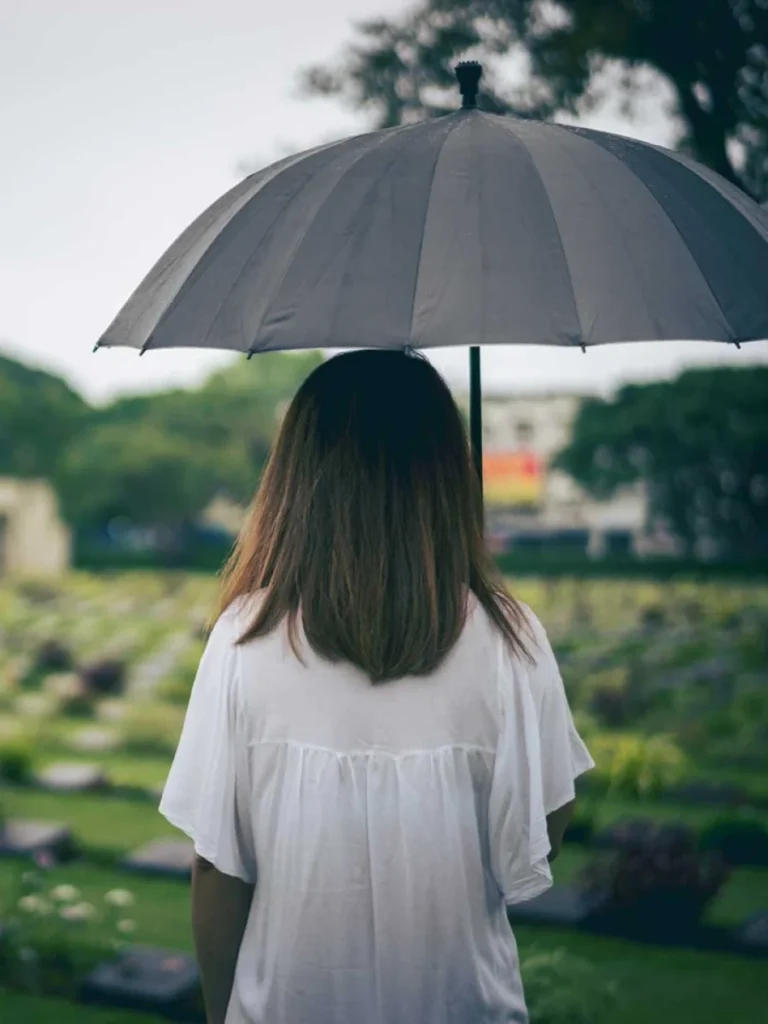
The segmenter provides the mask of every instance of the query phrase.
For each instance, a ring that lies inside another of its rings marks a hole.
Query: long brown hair
[[[398,350],[356,350],[331,358],[313,371],[298,390],[285,415],[253,506],[223,575],[218,612],[224,611],[237,598],[263,589],[263,598],[240,643],[268,634],[287,616],[291,645],[298,658],[297,621],[300,612],[305,637],[315,653],[332,662],[345,661],[361,668],[373,683],[430,673],[441,663],[462,633],[470,590],[517,653],[530,657],[522,635],[528,630],[524,613],[509,593],[484,544],[482,500],[463,420],[446,382],[425,358]]]

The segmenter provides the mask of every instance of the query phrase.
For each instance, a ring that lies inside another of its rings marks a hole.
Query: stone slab
[[[122,862],[122,866],[130,870],[142,873],[166,877],[190,879],[194,856],[194,846],[190,840],[158,840],[149,843],[133,852]]]
[[[64,762],[57,764],[51,765],[37,776],[38,783],[48,789],[64,792],[86,792],[105,788],[108,784],[108,779],[104,771],[97,765]]]
[[[530,900],[509,906],[507,910],[510,921],[514,923],[545,923],[555,925],[577,926],[585,922],[594,909],[594,900],[574,886],[555,885],[549,890]]]
[[[41,854],[48,854],[55,860],[67,859],[73,854],[75,847],[72,831],[66,825],[41,821],[13,820],[5,821],[0,830],[0,856],[34,857]]]
[[[93,727],[86,727],[73,735],[70,740],[70,745],[77,750],[88,752],[101,752],[115,749],[119,743],[119,735],[112,729]]]
[[[768,911],[761,911],[750,916],[738,930],[737,937],[741,945],[758,952],[768,955]]]
[[[156,1012],[174,1019],[189,1021],[203,1021],[198,968],[193,957],[186,954],[159,949],[136,947],[123,952],[115,958],[100,965],[85,979],[80,992],[81,1002],[138,1011]]]

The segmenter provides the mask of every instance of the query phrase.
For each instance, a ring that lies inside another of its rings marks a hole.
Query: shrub
[[[117,659],[103,659],[82,668],[80,674],[88,693],[100,696],[117,696],[123,692],[126,672],[124,663]]]
[[[34,668],[42,673],[65,672],[70,670],[74,663],[70,649],[63,643],[53,638],[44,642],[37,650],[34,661]]]
[[[31,778],[32,772],[33,758],[31,745],[22,738],[10,738],[4,739],[0,738],[0,780],[13,784],[23,784]]]
[[[659,735],[649,737],[637,734],[601,733],[591,738],[591,752],[596,764],[594,775],[597,782],[603,785],[610,795],[619,795],[632,799],[648,798],[655,795],[680,778],[685,765],[685,758],[682,751],[670,737]]]
[[[596,859],[583,872],[581,882],[585,891],[594,897],[599,908],[595,916],[623,924],[630,932],[640,930],[687,932],[698,923],[706,906],[728,879],[729,869],[722,857],[715,853],[701,854],[698,849],[695,834],[687,826],[667,824],[628,832],[623,843],[613,855]]]
[[[595,826],[594,817],[586,811],[577,809],[564,835],[564,841],[582,844],[587,844],[591,839],[594,833]]]
[[[18,594],[32,604],[47,604],[56,600],[60,595],[58,589],[48,582],[43,580],[27,579],[18,583],[17,588]]]
[[[714,851],[719,853],[730,866],[768,866],[768,829],[761,821],[740,816],[723,816],[713,821],[702,830],[699,839],[699,848],[704,852]]]
[[[588,704],[589,711],[598,719],[601,724],[610,728],[617,728],[627,723],[631,716],[634,708],[634,696],[631,690],[629,669],[625,667],[616,667],[592,673],[589,679],[588,686],[589,699]]]
[[[538,951],[533,949],[521,958],[521,970],[529,1013],[530,1024],[595,1024],[606,1019],[615,1010],[617,993],[614,983],[605,979],[604,973],[585,960],[564,950]]]

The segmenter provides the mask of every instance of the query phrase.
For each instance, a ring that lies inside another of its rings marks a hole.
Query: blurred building
[[[557,545],[587,551],[595,557],[611,552],[642,554],[650,549],[646,534],[647,500],[643,485],[625,488],[608,501],[595,501],[566,474],[551,467],[554,458],[570,441],[574,421],[584,396],[557,394],[527,394],[484,397],[483,405],[484,460],[483,467],[488,536],[497,551]]]
[[[60,517],[56,495],[52,487],[45,481],[0,477],[0,576],[48,576],[61,574],[69,568],[71,556],[71,533]]]
[[[244,522],[248,511],[246,507],[234,501],[225,494],[217,494],[203,512],[200,518],[200,524],[205,527],[216,529],[229,536],[234,537],[238,535]]]

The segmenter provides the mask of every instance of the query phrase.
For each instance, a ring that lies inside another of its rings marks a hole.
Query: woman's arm
[[[572,819],[575,805],[575,801],[570,801],[547,816],[547,827],[551,850],[548,858],[550,862],[554,860],[560,851],[564,834]]]
[[[210,863],[199,857],[195,857],[192,874],[192,920],[194,940],[201,977],[208,1024],[224,1024],[231,993],[239,951],[246,925],[255,887],[237,878],[222,874]]]

